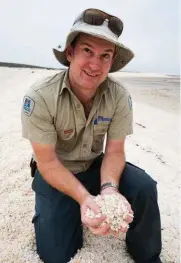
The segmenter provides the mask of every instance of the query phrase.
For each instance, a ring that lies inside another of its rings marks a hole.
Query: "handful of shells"
[[[107,223],[110,225],[110,230],[118,232],[122,226],[124,228],[129,228],[129,224],[125,220],[127,216],[132,217],[134,216],[129,212],[129,211],[125,200],[118,194],[107,194],[103,195],[98,195],[95,197],[95,201],[100,208],[101,212],[102,213],[96,214],[92,211],[93,210],[87,209],[86,214],[87,217],[92,218],[97,218],[101,216],[101,215],[105,215],[106,217],[105,221],[101,224],[101,226]]]

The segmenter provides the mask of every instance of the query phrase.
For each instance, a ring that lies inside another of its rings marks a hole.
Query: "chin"
[[[84,81],[86,82],[82,83],[84,85],[82,85],[85,89],[90,90],[96,90],[97,88],[100,84],[98,83],[91,83],[87,81],[88,82]]]
[[[99,86],[101,84],[101,80],[99,79],[91,79],[93,80],[89,79],[82,79],[82,84],[87,85],[85,86],[94,88],[95,86],[95,88]]]

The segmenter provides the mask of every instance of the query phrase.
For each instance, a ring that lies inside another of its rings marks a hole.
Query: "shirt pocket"
[[[93,139],[92,147],[92,151],[96,153],[101,153],[103,150],[103,148],[105,136],[107,132],[108,128],[108,124],[99,124],[94,126]]]
[[[65,150],[63,151],[69,152],[75,148],[76,144],[76,132],[75,128],[68,128],[64,129],[61,129],[57,131],[58,136],[59,140],[59,145],[60,149]]]

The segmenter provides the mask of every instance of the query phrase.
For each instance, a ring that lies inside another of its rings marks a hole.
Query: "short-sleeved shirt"
[[[71,90],[68,77],[68,70],[64,70],[59,73],[45,79],[32,85],[27,91],[24,97],[21,114],[22,128],[22,136],[33,142],[55,145],[56,153],[59,159],[64,166],[72,172],[75,173],[86,171],[92,163],[101,153],[103,149],[105,135],[107,135],[107,139],[125,139],[127,135],[132,134],[133,130],[133,118],[131,97],[127,90],[116,80],[109,76],[98,88],[94,97],[92,108],[88,117],[86,118],[83,106]]]

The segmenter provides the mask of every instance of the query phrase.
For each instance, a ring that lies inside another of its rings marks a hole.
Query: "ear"
[[[68,47],[67,46],[66,52],[66,56],[68,61],[71,62],[72,61],[73,53],[73,49],[71,45]]]
[[[116,57],[117,53],[116,54],[116,50],[115,48],[114,52],[111,63],[110,64],[110,69],[111,69],[114,61]]]

